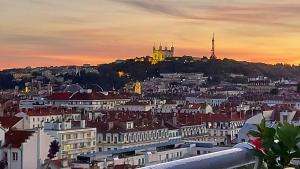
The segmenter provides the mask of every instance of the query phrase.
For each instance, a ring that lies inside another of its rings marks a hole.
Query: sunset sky
[[[189,55],[202,57],[210,54],[212,32],[215,32],[216,40],[216,57],[259,62],[300,64],[300,0],[294,0],[0,0],[0,69],[16,67],[34,66],[65,65],[89,63],[95,65],[101,63],[107,63],[117,59],[132,58],[132,57],[150,55],[154,42],[170,45],[174,43],[176,56]]]

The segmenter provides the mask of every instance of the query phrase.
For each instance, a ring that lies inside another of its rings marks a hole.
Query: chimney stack
[[[161,126],[165,126],[164,121],[164,119],[161,119]]]
[[[108,130],[111,130],[114,126],[114,122],[112,121],[108,123]]]
[[[85,128],[86,126],[86,121],[84,120],[80,120],[80,126],[81,128]]]
[[[172,123],[175,127],[177,124],[177,114],[175,113],[173,113],[172,119]]]

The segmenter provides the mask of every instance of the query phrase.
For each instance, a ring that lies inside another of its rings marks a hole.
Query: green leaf
[[[279,144],[273,144],[271,147],[272,151],[277,154],[281,154],[282,150],[283,151],[280,146]]]
[[[274,128],[265,128],[264,132],[262,133],[263,135],[263,137],[271,138],[275,139],[274,138],[276,131]]]
[[[277,130],[278,140],[282,142],[285,146],[287,146],[289,150],[293,149],[294,145],[295,147],[299,140],[300,129],[291,124],[286,123],[281,126],[277,128]]]
[[[266,126],[266,122],[265,118],[263,118],[258,126],[259,131],[264,131],[264,130]]]
[[[262,137],[262,136],[261,132],[260,132],[256,130],[251,130],[247,133],[250,135],[254,137]]]
[[[264,138],[262,143],[264,148],[266,148],[267,152],[269,148],[271,148],[274,143],[274,138],[264,137]]]

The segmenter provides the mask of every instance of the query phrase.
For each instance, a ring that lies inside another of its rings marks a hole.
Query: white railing
[[[254,169],[256,169],[258,165],[258,159],[255,157],[254,152],[251,145],[247,143],[240,143],[242,144],[237,144],[234,148],[222,151],[192,157],[173,161],[154,165],[143,167],[140,169],[197,169],[231,169],[240,167],[245,166],[252,165]]]

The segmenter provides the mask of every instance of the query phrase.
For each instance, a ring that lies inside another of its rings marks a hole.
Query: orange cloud
[[[216,32],[216,53],[219,58],[230,58],[249,61],[273,63],[279,62],[299,64],[299,50],[298,43],[300,39],[299,24],[300,15],[298,11],[300,7],[300,2],[292,0],[250,0],[230,0],[226,1],[208,0],[199,1],[193,0],[178,1],[160,0],[147,1],[143,0],[109,0],[85,2],[75,1],[70,4],[68,0],[52,1],[39,1],[34,0],[25,2],[5,1],[0,5],[0,68],[31,66],[41,66],[90,63],[94,64],[111,62],[117,59],[131,58],[138,56],[150,55],[153,43],[166,42],[175,44],[175,52],[177,56],[185,55],[202,56],[210,54],[211,33]]]

